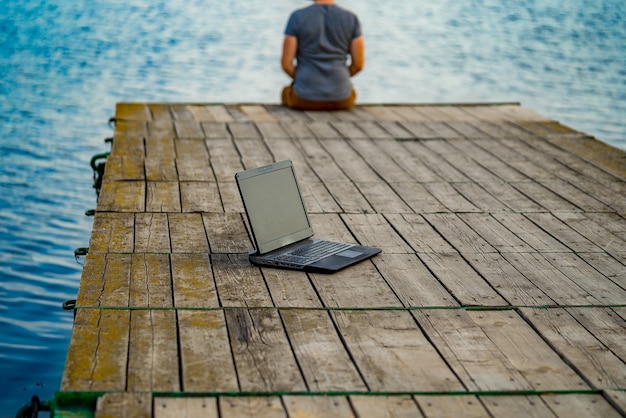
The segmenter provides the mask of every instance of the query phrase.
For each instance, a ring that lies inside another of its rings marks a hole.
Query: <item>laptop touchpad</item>
[[[351,250],[347,249],[349,250],[345,250],[334,255],[350,258],[354,258],[359,256],[362,255],[362,252],[355,251]]]

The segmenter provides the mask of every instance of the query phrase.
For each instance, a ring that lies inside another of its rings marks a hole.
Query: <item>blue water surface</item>
[[[258,0],[209,2],[197,0],[24,0],[4,2],[0,14],[0,331],[0,417],[9,417],[34,394],[49,400],[59,388],[72,327],[72,313],[61,309],[62,302],[76,297],[82,266],[74,260],[73,249],[88,245],[92,221],[82,213],[96,204],[88,161],[92,155],[108,150],[102,139],[112,134],[107,122],[119,101],[212,102],[277,102],[279,89],[290,80],[280,71],[279,56],[283,31],[289,11],[307,4],[297,0]],[[626,150],[626,1],[617,0],[440,0],[436,2],[395,0],[380,1],[346,0],[340,3],[359,14],[366,39],[367,57],[366,70],[354,80],[361,102],[515,102]]]

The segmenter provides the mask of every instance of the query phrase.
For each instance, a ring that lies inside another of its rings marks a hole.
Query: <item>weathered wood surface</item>
[[[229,105],[124,103],[117,106],[115,130],[77,300],[76,317],[61,392],[105,393],[94,406],[97,416],[372,416],[611,417],[626,413],[626,213],[626,154],[572,129],[516,105],[360,106],[349,112],[298,112],[274,105]],[[252,242],[234,179],[234,172],[284,159],[293,159],[317,236],[383,248],[383,254],[331,276],[255,267],[246,260]]]

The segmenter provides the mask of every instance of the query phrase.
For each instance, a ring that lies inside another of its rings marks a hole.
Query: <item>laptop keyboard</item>
[[[277,255],[274,259],[281,262],[304,264],[311,262],[340,251],[351,246],[350,244],[340,243],[329,241],[315,241],[311,243],[297,248],[285,254]]]

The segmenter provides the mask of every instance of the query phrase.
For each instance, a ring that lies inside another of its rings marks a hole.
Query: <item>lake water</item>
[[[296,0],[201,1],[197,0],[22,0],[4,2],[0,14],[0,373],[0,417],[10,416],[34,394],[48,400],[59,387],[72,327],[72,313],[61,309],[62,302],[76,297],[82,266],[74,259],[73,249],[88,245],[92,224],[83,212],[96,206],[89,164],[92,155],[108,150],[102,139],[113,134],[106,123],[118,101],[219,102],[277,102],[279,90],[289,79],[280,72],[279,57],[283,31],[289,11],[307,4]],[[360,102],[490,102],[513,101],[626,150],[626,2],[618,0],[440,0],[436,2],[396,0],[379,1],[347,0],[340,3],[359,14],[366,38],[367,58],[365,71],[354,79]]]

